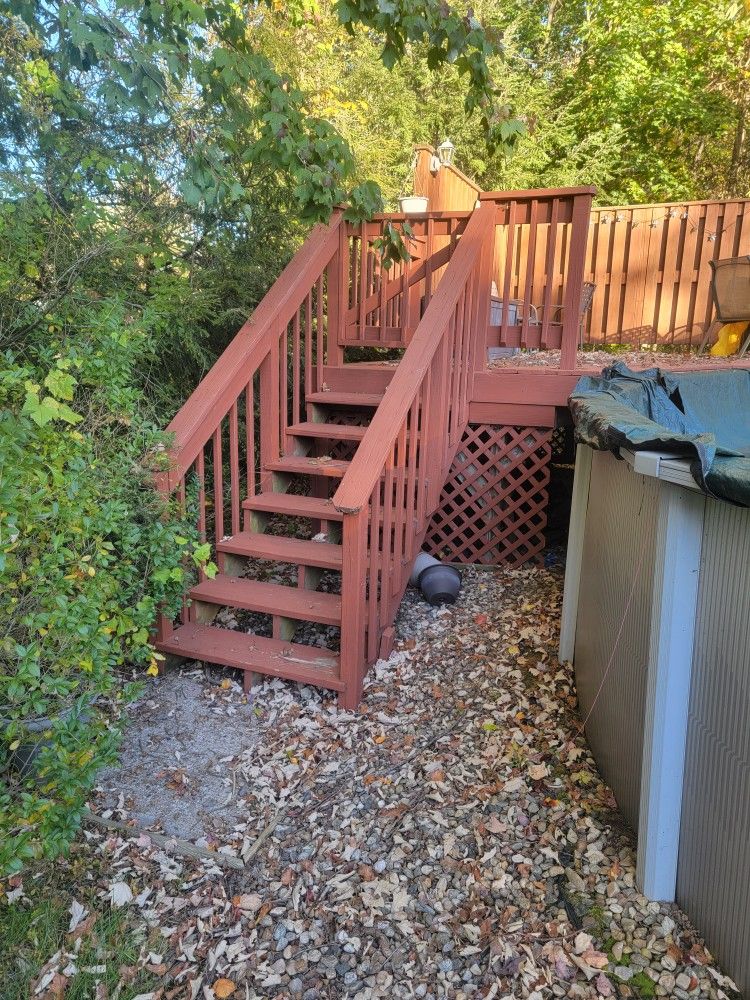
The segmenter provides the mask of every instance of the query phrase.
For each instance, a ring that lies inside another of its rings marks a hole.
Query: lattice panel
[[[425,548],[437,557],[451,562],[520,565],[544,549],[553,431],[546,429],[483,425],[468,425],[441,495],[440,504],[431,522],[425,541]]]

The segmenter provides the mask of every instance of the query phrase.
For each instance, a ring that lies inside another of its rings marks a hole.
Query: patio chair
[[[699,346],[698,353],[702,353],[722,326],[733,323],[747,323],[736,357],[743,357],[750,345],[750,255],[740,257],[711,260],[711,293],[716,312],[716,319],[709,325]]]
[[[596,284],[592,282],[583,282],[581,296],[579,312],[579,347],[583,348],[584,332],[584,321],[586,314],[590,308],[592,303],[594,293],[596,289]],[[548,322],[557,323],[562,323],[564,306],[561,304],[550,307],[552,314]]]

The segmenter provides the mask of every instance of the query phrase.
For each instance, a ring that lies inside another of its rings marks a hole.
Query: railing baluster
[[[240,532],[240,501],[239,450],[238,409],[237,402],[234,402],[230,410],[229,421],[230,469],[230,503],[232,534]]]
[[[523,312],[521,326],[521,347],[528,347],[529,317],[534,274],[534,267],[536,240],[537,235],[538,199],[532,199],[530,209],[526,260],[525,265],[525,280],[523,296]]]
[[[552,301],[553,275],[560,202],[559,198],[554,198],[551,207],[546,254],[544,293],[542,308],[542,326],[540,344],[541,349],[547,349],[549,343],[548,339],[550,322],[550,316],[552,309]]]
[[[322,274],[317,282],[316,287],[317,291],[316,298],[316,390],[321,391],[323,384],[324,342],[324,338],[325,334],[323,316],[324,318],[324,279]]]
[[[301,364],[300,349],[300,317],[299,310],[296,310],[293,318],[292,325],[293,348],[292,355],[293,386],[292,393],[292,419],[293,423],[297,423],[301,418],[300,387],[300,368]]]
[[[516,219],[516,208],[517,204],[516,200],[511,200],[508,207],[507,220],[507,228],[504,275],[502,290],[502,314],[500,339],[501,345],[506,345],[510,310],[510,293],[511,283],[514,266],[514,254]]]
[[[214,505],[214,534],[216,544],[224,538],[224,511],[223,478],[222,435],[222,426],[220,423],[212,435],[213,449],[212,453]]]
[[[426,519],[432,512],[429,508],[429,501],[430,493],[429,489],[430,479],[434,473],[430,470],[428,460],[429,451],[428,430],[430,424],[432,391],[432,368],[430,367],[426,374],[421,393],[421,409],[419,427],[419,438],[418,461],[420,470],[417,505],[417,516],[422,519]]]
[[[394,532],[393,579],[394,587],[388,611],[389,618],[396,612],[392,602],[399,602],[404,571],[403,558],[405,539],[406,517],[406,457],[407,425],[404,421],[396,445],[396,475],[394,511]]]
[[[382,509],[381,504],[381,485],[379,481],[374,488],[370,505],[369,546],[368,554],[369,562],[368,613],[367,625],[368,633],[368,661],[372,661],[377,658],[379,650],[380,614],[380,579],[383,564],[380,537],[381,527],[380,522]]]
[[[311,394],[313,381],[312,372],[312,359],[313,355],[312,348],[313,337],[312,330],[312,291],[310,291],[305,298],[304,303],[304,335],[305,343],[304,347],[305,353],[305,389],[306,395]]]
[[[287,452],[288,404],[288,365],[289,361],[288,352],[288,324],[284,324],[281,330],[279,348],[279,393],[280,437],[283,454]]]
[[[412,558],[416,555],[416,547],[414,543],[419,533],[416,522],[415,515],[417,499],[417,482],[418,470],[417,463],[419,436],[419,397],[417,396],[412,404],[407,421],[406,454],[407,479],[406,496],[405,538],[407,565],[411,565]]]
[[[427,225],[426,247],[425,268],[425,286],[424,301],[422,313],[427,309],[432,296],[432,273],[433,267],[432,260],[432,256],[434,249],[434,222],[432,218],[428,218]]]
[[[254,496],[256,491],[255,474],[255,438],[254,375],[245,388],[245,413],[246,447],[246,480],[248,497]]]
[[[386,461],[384,478],[383,497],[383,521],[382,542],[383,558],[381,576],[381,606],[384,616],[388,614],[392,584],[393,565],[392,552],[393,548],[392,539],[394,492],[393,465],[393,447]]]
[[[359,281],[358,316],[358,339],[362,341],[365,337],[365,329],[366,321],[365,306],[368,290],[367,274],[368,270],[368,259],[367,246],[366,223],[361,223],[360,230]]]

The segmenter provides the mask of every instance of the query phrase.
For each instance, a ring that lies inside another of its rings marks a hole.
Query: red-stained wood
[[[587,193],[574,196],[570,234],[570,243],[565,280],[565,291],[563,303],[563,323],[560,365],[561,369],[574,367],[579,338],[580,318],[580,307],[591,204],[591,194]]]
[[[217,544],[217,551],[246,558],[256,558],[284,563],[292,563],[318,567],[331,570],[340,570],[342,561],[341,545],[322,542],[318,542],[256,532],[240,532]]]
[[[385,217],[355,228],[340,221],[315,229],[287,271],[256,311],[264,325],[249,347],[236,339],[225,354],[223,381],[212,371],[176,421],[171,471],[159,480],[165,492],[177,486],[185,504],[185,477],[192,468],[203,479],[210,454],[210,479],[199,496],[199,532],[213,530],[216,558],[223,572],[191,589],[190,631],[175,632],[172,622],[159,622],[159,640],[231,665],[251,671],[261,659],[272,664],[266,672],[295,679],[310,678],[307,666],[296,667],[278,651],[298,620],[341,626],[341,655],[322,684],[340,691],[343,708],[357,707],[367,665],[388,646],[395,614],[470,416],[472,398],[481,407],[492,406],[491,374],[485,371],[491,284],[500,247],[503,299],[543,297],[547,303],[571,308],[580,294],[579,233],[583,202],[590,201],[590,191],[515,192],[483,199],[474,212],[432,213],[413,220],[415,259],[385,271],[371,244],[382,234]],[[218,604],[269,614],[277,646],[248,647],[214,626],[200,624]],[[532,376],[516,405],[510,383],[501,404],[548,424],[561,383]],[[230,574],[258,559],[297,565],[297,587],[282,587]],[[379,346],[405,345],[399,366],[345,363],[344,347],[372,343]],[[278,534],[271,517],[308,518],[314,532],[325,531],[330,540],[321,543]],[[317,591],[322,570],[341,573],[341,596]],[[516,331],[525,347],[539,335],[526,311]],[[507,507],[518,535],[526,502],[514,494]],[[300,476],[309,479],[311,496],[298,495],[294,483]],[[500,337],[516,336],[506,312]],[[546,333],[553,336],[560,325],[548,320]],[[531,516],[539,518],[538,502],[533,499]],[[240,530],[241,510],[245,510],[246,530]],[[481,499],[490,492],[480,483]]]
[[[338,227],[341,221],[341,212],[335,212],[329,226],[317,226],[247,321],[168,426],[167,431],[175,439],[170,454],[169,489],[173,487],[192,464],[207,439],[206,427],[210,435],[233,403],[244,390],[252,373],[257,370],[269,351],[269,332],[274,326],[278,331],[278,323],[290,318],[327,262],[331,259],[338,245]]]
[[[284,493],[264,492],[247,499],[243,504],[244,509],[266,513],[277,513],[293,517],[299,517],[325,521],[343,521],[343,516],[334,506],[331,500],[309,496]]]
[[[337,595],[284,586],[220,574],[212,579],[202,581],[190,590],[191,601],[256,611],[265,614],[280,615],[293,619],[319,622],[329,625],[339,625],[341,618],[341,598]]]
[[[343,690],[344,684],[339,675],[339,660],[335,653],[326,649],[272,639],[216,627],[190,623],[173,631],[168,638],[157,642],[156,647],[160,652],[182,658],[220,664],[250,672],[256,672],[269,676],[280,677],[337,691]]]
[[[358,511],[366,505],[376,481],[415,396],[442,341],[439,335],[455,308],[462,289],[468,280],[479,257],[483,239],[492,233],[494,225],[494,205],[475,211],[457,248],[450,268],[427,309],[414,337],[386,392],[387,405],[379,407],[351,465],[350,474],[337,492],[334,501],[339,510]]]

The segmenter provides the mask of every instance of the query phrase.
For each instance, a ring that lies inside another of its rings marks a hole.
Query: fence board
[[[586,278],[596,284],[591,311],[586,323],[586,338],[589,343],[623,343],[639,345],[644,343],[697,345],[712,319],[712,305],[709,292],[710,260],[750,253],[750,199],[724,202],[708,201],[602,208],[592,210],[587,258],[588,266]]]

